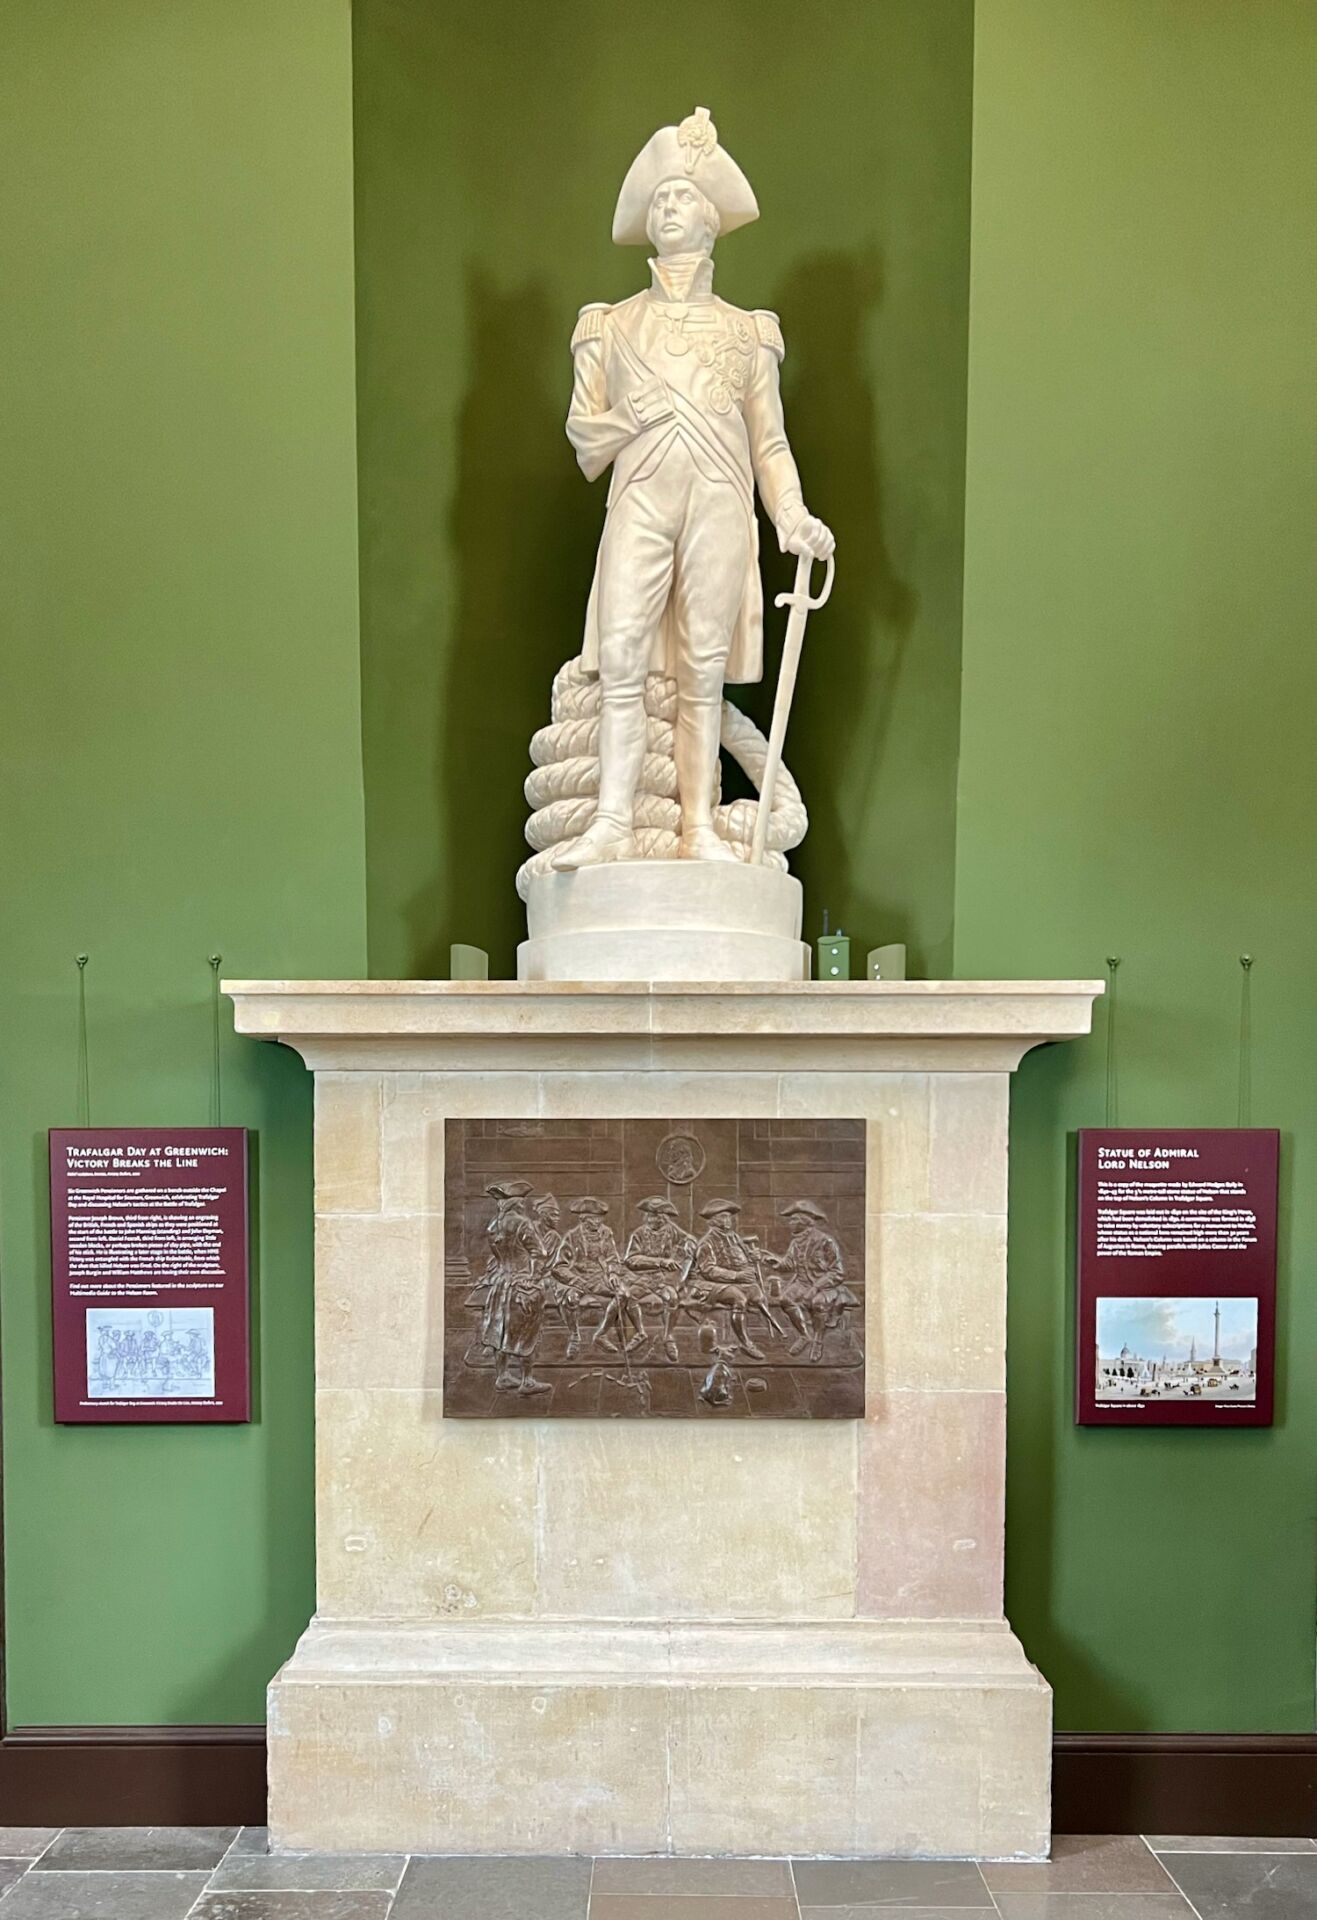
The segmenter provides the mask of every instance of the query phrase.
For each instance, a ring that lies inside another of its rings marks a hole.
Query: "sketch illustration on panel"
[[[1098,1296],[1096,1323],[1096,1397],[1099,1402],[1223,1400],[1247,1404],[1257,1397],[1258,1303],[1256,1297],[1210,1298],[1203,1296]]]
[[[215,1392],[214,1314],[212,1307],[163,1308],[91,1307],[86,1313],[87,1387],[89,1399],[212,1398]]]
[[[803,1417],[859,1417],[863,1410],[863,1309],[864,1131],[862,1121],[760,1121],[693,1122],[677,1131],[666,1121],[544,1122],[533,1144],[503,1122],[448,1123],[445,1412],[456,1416],[698,1416],[706,1411]]]

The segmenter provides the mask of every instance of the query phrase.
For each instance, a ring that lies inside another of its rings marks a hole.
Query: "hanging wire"
[[[221,1026],[219,972],[222,962],[222,954],[212,954],[207,958],[211,972],[212,1060],[211,1096],[210,1101],[210,1124],[215,1127],[222,1125]]]
[[[78,1124],[82,1127],[90,1127],[90,1093],[88,1036],[85,971],[89,960],[89,954],[82,953],[75,956],[78,976],[77,1055],[75,1102],[78,1116]]]
[[[1251,972],[1253,965],[1252,955],[1239,955],[1241,973],[1239,1033],[1237,1125],[1241,1128],[1251,1125],[1252,1058],[1251,1019]]]
[[[1105,1126],[1111,1129],[1118,1124],[1117,1039],[1117,975],[1121,962],[1120,956],[1108,956],[1105,963],[1108,973],[1106,1034],[1106,1049]]]

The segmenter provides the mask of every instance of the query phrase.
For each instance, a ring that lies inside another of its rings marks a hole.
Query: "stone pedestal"
[[[1042,1856],[1049,1832],[1050,1693],[1002,1617],[1008,1076],[1031,1045],[1088,1032],[1096,983],[864,983],[764,986],[234,983],[238,1030],[293,1044],[316,1074],[317,1615],[269,1691],[270,1822],[276,1846],[446,1851]],[[867,1404],[863,1421],[444,1421],[442,1398],[443,1123],[451,1116],[571,1117],[857,1117],[867,1121]]]
[[[809,978],[809,948],[802,943],[802,891],[800,881],[778,868],[729,862],[648,860],[613,863],[532,878],[527,895],[528,938],[517,951],[520,981],[631,981],[658,973],[670,981],[735,982],[798,982]]]

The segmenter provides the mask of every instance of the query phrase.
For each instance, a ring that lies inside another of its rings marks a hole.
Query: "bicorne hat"
[[[712,1218],[720,1214],[729,1213],[738,1213],[742,1210],[739,1202],[726,1199],[715,1199],[700,1209],[701,1218]]]
[[[647,219],[654,192],[667,179],[688,178],[717,209],[723,234],[756,220],[760,212],[753,190],[739,166],[719,143],[708,109],[700,107],[678,125],[659,129],[636,156],[623,182],[613,218],[612,237],[616,244],[648,244]]]

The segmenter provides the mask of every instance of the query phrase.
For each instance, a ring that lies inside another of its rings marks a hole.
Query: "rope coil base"
[[[531,744],[532,771],[525,783],[526,798],[533,811],[524,831],[534,852],[517,873],[517,893],[525,901],[531,879],[551,871],[556,849],[583,833],[595,815],[599,782],[598,740],[601,693],[598,677],[586,674],[579,656],[564,664],[552,682],[551,724],[536,731]],[[676,681],[662,674],[650,673],[645,681],[646,751],[637,791],[634,817],[638,858],[662,860],[678,858],[681,819],[673,754],[673,730],[677,707]],[[809,822],[799,790],[784,765],[779,768],[768,830],[765,863],[785,871],[785,853],[802,842]],[[724,700],[719,741],[754,784],[759,786],[767,759],[767,739],[749,717]],[[742,799],[715,806],[712,825],[738,858],[748,859],[759,808],[758,800]]]

